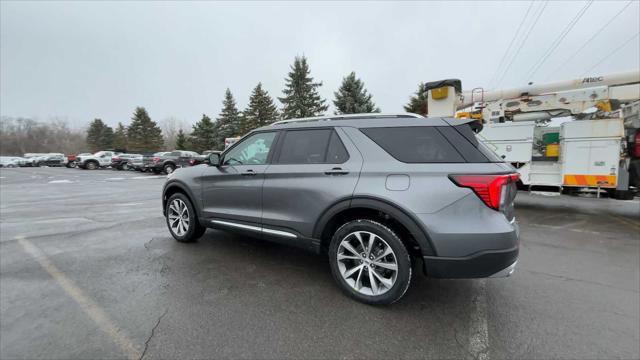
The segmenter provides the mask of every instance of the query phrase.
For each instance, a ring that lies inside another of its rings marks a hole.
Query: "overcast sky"
[[[53,117],[66,118],[73,127],[81,127],[96,117],[110,124],[128,123],[135,106],[145,106],[152,118],[159,121],[172,116],[191,124],[205,113],[214,117],[219,113],[225,88],[231,89],[241,109],[247,104],[250,91],[260,81],[273,97],[281,96],[285,76],[296,55],[306,55],[313,78],[324,83],[320,93],[330,102],[343,77],[353,70],[361,78],[383,112],[400,112],[419,82],[451,78],[460,78],[465,89],[495,86],[491,81],[506,50],[530,5],[529,1],[481,2],[234,2],[13,2],[1,1],[0,64],[0,113],[4,116],[23,116],[47,120]],[[531,79],[526,76],[585,4],[581,1],[549,2],[508,72],[504,71],[510,58],[502,65],[500,88],[524,85],[529,81],[546,82],[580,77],[586,72],[593,75],[639,69],[640,63],[639,32],[640,2],[634,0],[620,16],[561,69],[557,68],[626,5],[629,1],[594,2]],[[522,39],[543,4],[535,2],[515,44]],[[592,67],[625,42],[625,46],[589,72]]]

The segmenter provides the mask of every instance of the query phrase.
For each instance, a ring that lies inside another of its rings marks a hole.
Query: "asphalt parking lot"
[[[125,358],[136,359],[197,358],[467,358],[471,359],[536,358],[640,358],[640,202],[520,193],[517,200],[517,216],[521,225],[521,257],[515,273],[511,278],[479,280],[430,280],[418,272],[406,297],[391,307],[369,307],[344,297],[331,278],[327,259],[303,251],[210,230],[195,244],[179,244],[170,237],[161,214],[160,191],[165,177],[129,172],[56,168],[0,169],[0,359],[21,358]]]

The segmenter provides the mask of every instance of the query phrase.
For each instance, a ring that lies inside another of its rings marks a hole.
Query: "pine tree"
[[[89,147],[93,152],[101,150],[110,149],[113,145],[113,141],[114,133],[112,128],[108,126],[100,119],[95,119],[91,123],[87,131],[87,135],[86,142]]]
[[[218,136],[217,126],[207,115],[203,114],[202,119],[195,124],[189,138],[189,144],[192,148],[192,150],[201,153],[206,150],[216,150],[221,148]],[[176,141],[177,145],[178,141]]]
[[[117,127],[114,133],[113,142],[113,148],[117,150],[123,150],[127,149],[127,138],[126,129],[124,125],[120,122],[119,122]]]
[[[176,150],[187,150],[187,137],[185,133],[184,133],[182,129],[179,129],[179,130],[176,137]]]
[[[262,88],[262,84],[260,82],[254,89],[250,97],[248,107],[243,113],[241,125],[239,133],[240,136],[256,128],[270,124],[277,120],[279,116],[279,113],[273,100],[269,95],[267,91]]]
[[[425,89],[424,83],[420,83],[419,87],[414,96],[411,97],[409,103],[404,106],[405,111],[409,112],[423,115],[427,115],[427,110],[428,104],[427,99],[427,92]]]
[[[346,114],[367,113],[380,112],[380,109],[376,107],[374,102],[372,100],[372,95],[367,93],[367,91],[364,87],[364,83],[360,79],[356,78],[355,72],[351,72],[347,77],[344,77],[341,85],[337,92],[334,92],[335,99],[333,102],[336,108],[336,114]]]
[[[318,93],[318,88],[322,86],[322,82],[315,83],[310,75],[310,71],[305,56],[301,57],[296,57],[287,78],[285,80],[285,88],[283,91],[284,97],[278,98],[284,105],[282,115],[284,119],[310,117],[323,115],[328,108],[328,106]]]
[[[127,130],[127,136],[128,150],[132,152],[148,152],[159,151],[163,146],[164,140],[163,142],[162,131],[156,122],[152,121],[144,107],[137,107],[132,118],[132,120]]]
[[[223,108],[217,119],[217,138],[218,142],[224,144],[224,139],[226,138],[238,136],[241,124],[241,114],[237,108],[235,100],[229,88],[226,88],[225,97],[223,101]]]

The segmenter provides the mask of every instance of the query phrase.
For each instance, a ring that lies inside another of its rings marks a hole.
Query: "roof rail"
[[[272,123],[271,125],[278,125],[291,123],[306,122],[319,121],[352,120],[358,119],[381,118],[404,118],[408,117],[417,118],[423,118],[423,116],[417,114],[411,113],[362,113],[358,114],[348,114],[342,115],[324,116],[303,118],[283,120]]]

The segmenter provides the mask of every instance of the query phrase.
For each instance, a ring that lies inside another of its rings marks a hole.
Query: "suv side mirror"
[[[220,165],[220,154],[218,153],[210,153],[208,157],[209,163],[212,166],[216,166],[216,167]]]

